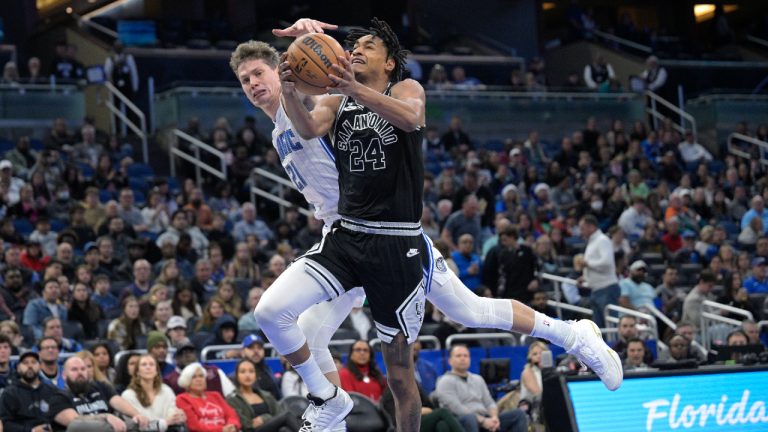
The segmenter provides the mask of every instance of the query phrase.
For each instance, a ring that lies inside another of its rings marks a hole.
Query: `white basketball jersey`
[[[327,227],[339,218],[337,208],[339,197],[338,172],[335,163],[333,153],[328,143],[323,138],[303,139],[294,130],[293,126],[280,103],[276,116],[272,133],[272,143],[278,154],[283,167],[293,183],[304,196],[307,201],[315,207],[315,218],[323,220]]]

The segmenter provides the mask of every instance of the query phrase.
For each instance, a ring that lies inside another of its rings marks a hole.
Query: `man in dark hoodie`
[[[19,379],[5,389],[0,400],[0,417],[5,431],[32,431],[36,432],[52,430],[51,426],[55,423],[65,426],[78,416],[75,410],[71,408],[71,402],[67,398],[64,393],[52,386],[42,383],[39,377],[40,367],[39,355],[35,352],[27,352],[22,354],[17,365],[17,371]]]
[[[213,329],[213,334],[210,339],[206,342],[205,346],[216,345],[233,345],[237,343],[238,328],[237,321],[232,315],[226,313],[215,321]],[[237,357],[237,350],[230,350],[228,351],[217,351],[214,358],[221,359],[233,358]]]

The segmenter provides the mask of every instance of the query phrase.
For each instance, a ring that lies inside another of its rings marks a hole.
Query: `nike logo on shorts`
[[[419,254],[419,253],[418,249],[414,248],[411,248],[406,254],[406,255],[408,258],[413,257]]]

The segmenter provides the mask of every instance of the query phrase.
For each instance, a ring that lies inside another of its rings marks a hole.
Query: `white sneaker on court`
[[[302,416],[303,422],[299,432],[346,432],[346,424],[344,420],[351,411],[354,405],[349,395],[341,388],[335,386],[335,391],[333,396],[327,400],[323,400],[310,394],[307,397],[310,403]]]
[[[590,368],[600,377],[606,388],[612,391],[617,389],[621,386],[623,379],[623,370],[620,358],[618,354],[606,344],[597,325],[591,320],[584,319],[571,324],[575,333],[576,340],[572,348],[566,352],[577,357],[578,360]]]

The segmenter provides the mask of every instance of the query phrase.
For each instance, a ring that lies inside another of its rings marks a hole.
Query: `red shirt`
[[[220,393],[206,391],[204,398],[195,397],[186,392],[178,395],[176,399],[176,403],[178,408],[184,411],[187,418],[187,425],[190,432],[220,432],[225,425],[231,424],[236,426],[237,430],[241,430],[241,425],[237,414],[233,408],[231,408]]]
[[[344,368],[339,371],[341,384],[342,389],[359,393],[364,395],[376,402],[378,402],[382,395],[384,390],[384,385],[380,384],[377,380],[372,377],[369,377],[369,366],[357,366],[364,377],[368,377],[368,383],[363,380],[359,380],[346,368]]]
[[[683,246],[683,240],[681,234],[674,235],[674,236],[668,233],[662,237],[662,241],[668,250],[673,253],[682,248]]]

